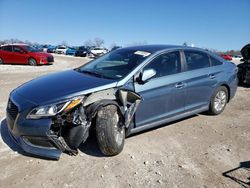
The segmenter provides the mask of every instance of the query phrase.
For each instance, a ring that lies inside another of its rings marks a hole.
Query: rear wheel
[[[4,59],[0,58],[0,65],[3,64],[3,60]]]
[[[99,147],[102,153],[105,155],[111,156],[119,154],[123,149],[125,140],[125,128],[122,124],[119,117],[117,110],[117,107],[114,105],[109,105],[100,109],[97,114],[96,123],[96,134]]]
[[[28,65],[34,66],[38,65],[37,64],[36,60],[33,58],[29,58],[28,63],[30,64]]]
[[[210,103],[209,113],[213,115],[217,115],[223,112],[226,106],[228,99],[228,91],[226,87],[224,86],[220,86],[215,92],[212,97]]]

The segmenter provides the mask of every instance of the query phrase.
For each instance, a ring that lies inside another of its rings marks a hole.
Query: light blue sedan
[[[235,95],[237,88],[237,67],[233,63],[226,61],[214,53],[200,49],[181,46],[159,45],[146,45],[133,47],[121,48],[104,55],[78,68],[48,75],[30,81],[14,90],[10,95],[7,110],[7,119],[9,131],[13,137],[26,152],[46,157],[58,159],[62,151],[71,155],[76,155],[80,144],[86,141],[90,130],[95,130],[100,150],[106,155],[116,155],[122,151],[126,136],[151,128],[155,127],[205,111],[213,115],[217,115],[223,112],[227,104]]]

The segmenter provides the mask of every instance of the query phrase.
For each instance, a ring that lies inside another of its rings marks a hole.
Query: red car
[[[224,54],[220,54],[220,56],[226,60],[231,61],[232,60],[232,56],[230,55]]]
[[[36,49],[28,45],[22,44],[10,44],[8,45],[4,45],[0,47],[0,64],[28,64],[32,66],[40,65],[45,64],[52,64],[54,61],[54,57],[50,54],[42,52],[40,52]]]

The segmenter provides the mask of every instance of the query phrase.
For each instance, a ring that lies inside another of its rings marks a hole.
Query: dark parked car
[[[83,46],[81,46],[76,50],[75,55],[76,56],[86,57],[90,52],[90,51],[87,47]]]
[[[214,115],[222,113],[229,101],[234,97],[237,87],[237,68],[235,64],[227,62],[215,54],[210,52],[195,48],[179,46],[159,45],[148,45],[144,46],[130,47],[118,49],[92,61],[78,68],[48,75],[29,81],[11,92],[7,107],[7,122],[9,131],[15,140],[26,152],[46,157],[58,159],[62,151],[71,155],[77,155],[79,145],[87,139],[90,130],[95,129],[100,150],[106,155],[116,155],[122,151],[126,136],[196,114],[206,111]]]
[[[56,46],[50,46],[47,48],[47,52],[50,53],[54,53],[56,49]]]
[[[250,85],[250,44],[248,44],[244,46],[241,50],[241,52],[243,59],[242,58],[243,63],[239,64],[238,67],[239,69],[238,74],[239,82],[242,86],[243,84],[247,85]]]
[[[44,52],[41,52],[35,48],[24,44],[12,44],[10,45],[4,45],[0,47],[0,64],[28,64],[34,66],[36,65],[51,64],[54,62],[54,59],[52,55]]]

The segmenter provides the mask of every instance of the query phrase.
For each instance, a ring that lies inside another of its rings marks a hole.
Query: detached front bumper
[[[28,120],[26,117],[27,112],[21,108],[27,109],[28,106],[35,106],[30,101],[26,101],[17,94],[13,92],[9,100],[7,108],[6,117],[9,132],[11,136],[15,141],[25,152],[43,157],[55,159],[59,159],[62,152],[58,147],[58,143],[60,144],[59,138],[56,137],[50,129],[52,123],[51,119]]]

